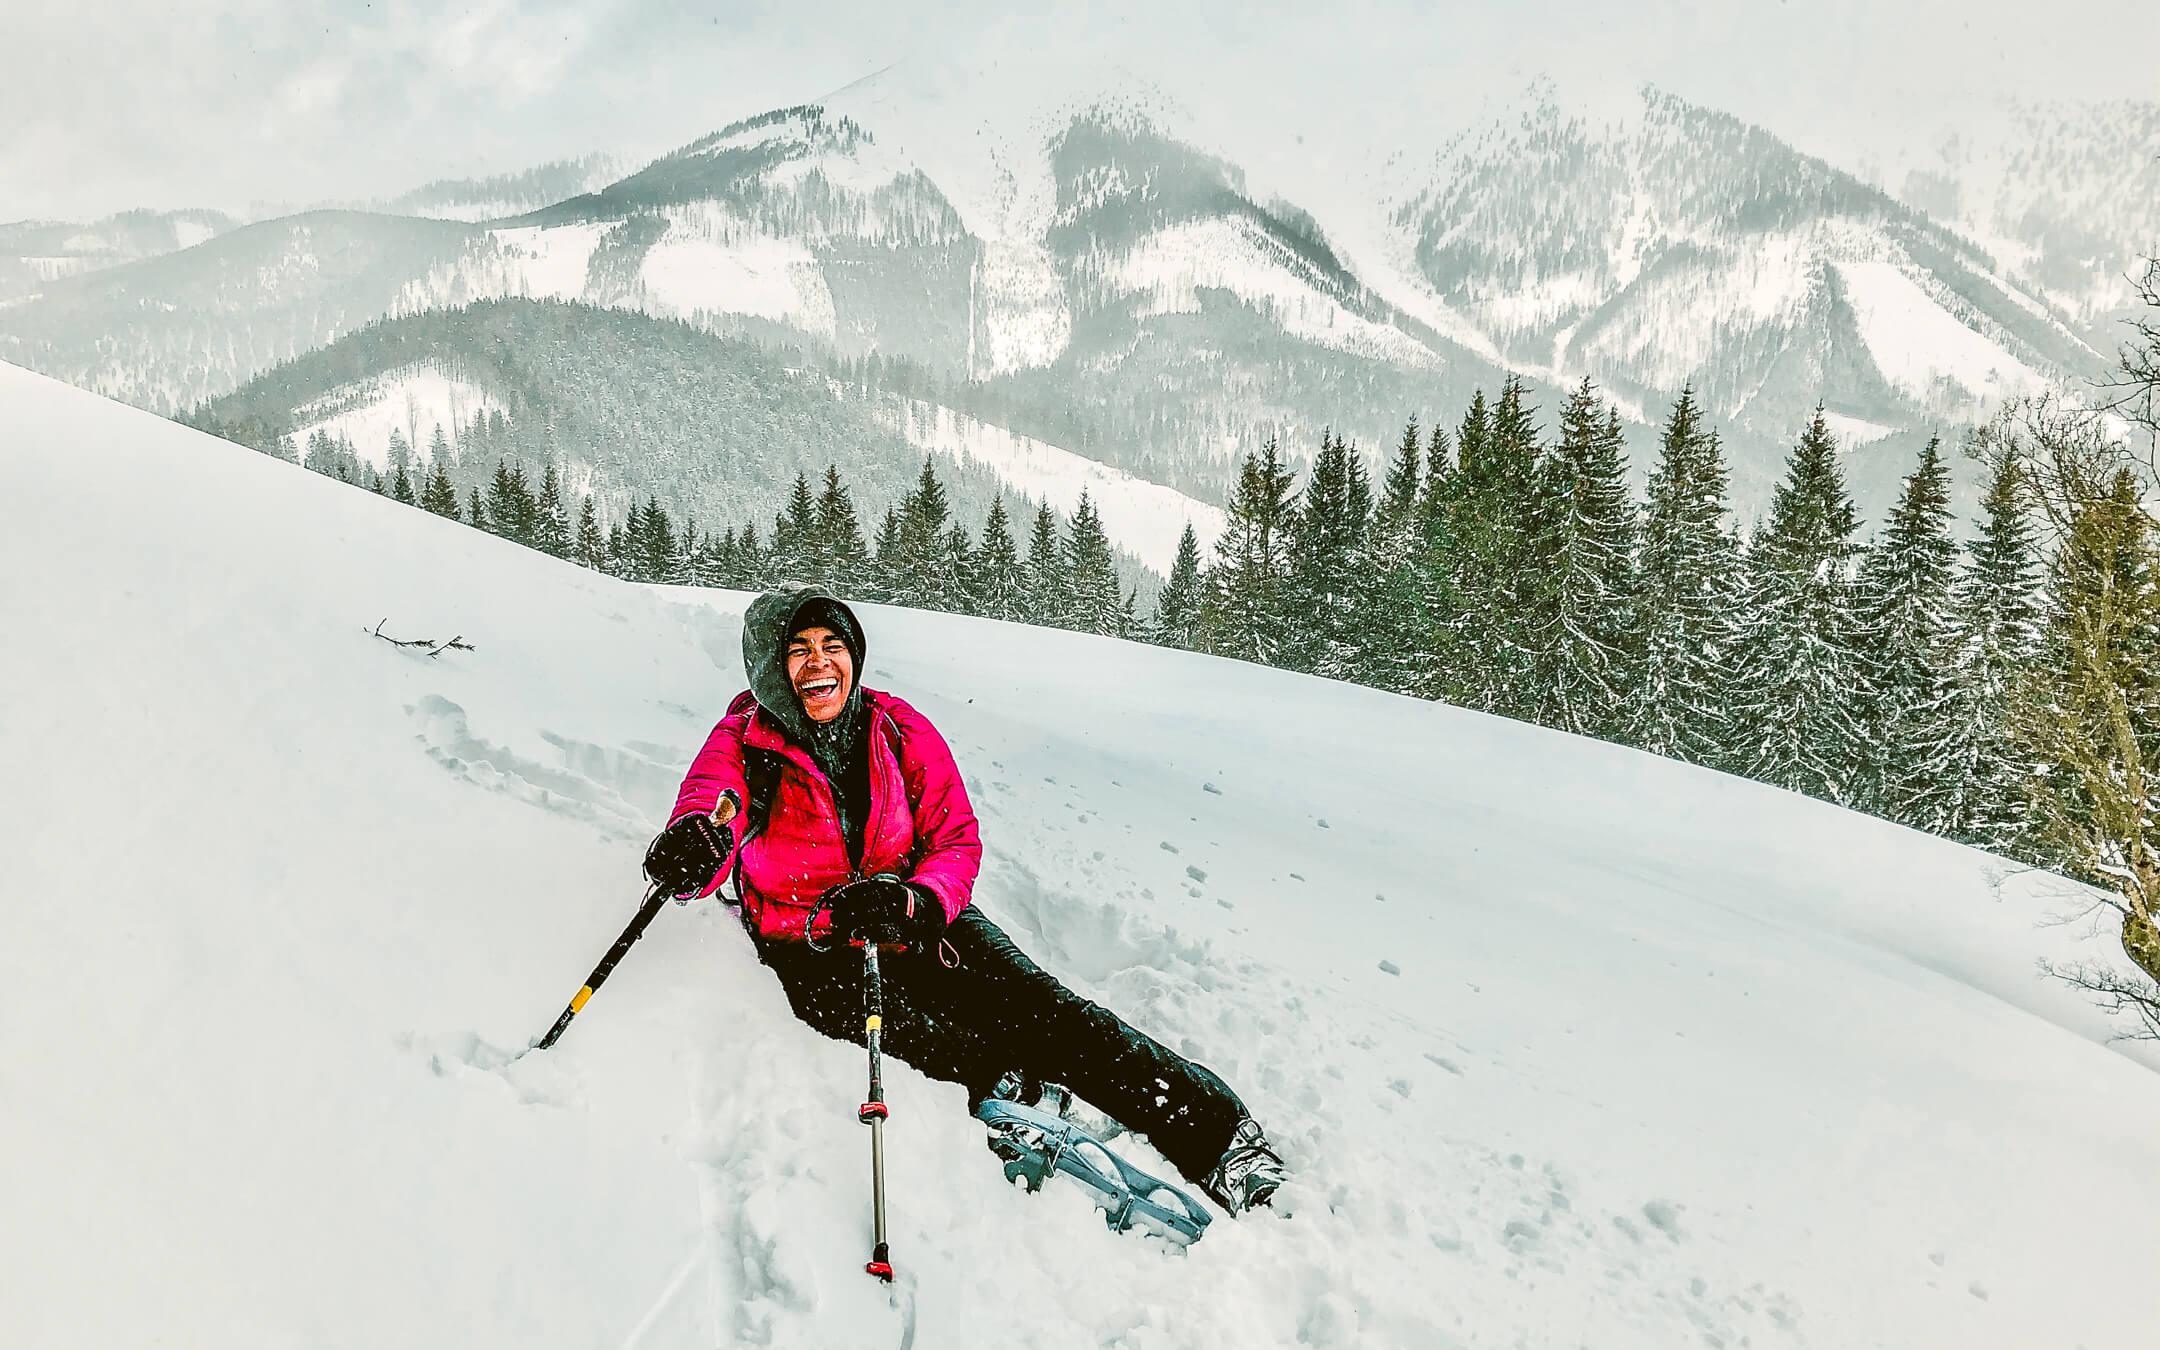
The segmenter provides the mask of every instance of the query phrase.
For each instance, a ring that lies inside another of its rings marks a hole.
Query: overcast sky
[[[2149,0],[2062,0],[2047,7],[2004,0],[1640,0],[1560,0],[1439,6],[1398,0],[1337,0],[1296,16],[1272,15],[1257,0],[1207,0],[1191,5],[1020,5],[648,0],[483,0],[434,6],[395,0],[249,0],[190,8],[167,0],[0,0],[0,221],[31,217],[84,219],[135,206],[224,208],[392,195],[431,179],[505,172],[589,150],[645,159],[753,111],[810,100],[896,61],[935,63],[976,50],[989,13],[1008,44],[1017,29],[1039,53],[1085,48],[1116,56],[1181,98],[1201,104],[1260,89],[1341,117],[1363,100],[1411,97],[1444,109],[1452,82],[1550,74],[1562,85],[1592,69],[1656,84],[1756,121],[1808,148],[1854,164],[1873,144],[1915,144],[1983,97],[2160,99],[2160,6]]]

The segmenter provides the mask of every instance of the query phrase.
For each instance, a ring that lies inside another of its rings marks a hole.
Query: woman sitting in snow
[[[863,965],[833,953],[866,934],[899,935],[906,950],[884,969],[884,1048],[928,1075],[962,1084],[975,1099],[1021,1094],[1016,1084],[1059,1083],[1148,1138],[1167,1159],[1232,1214],[1269,1201],[1283,1178],[1283,1164],[1234,1092],[1219,1078],[1070,990],[1031,961],[970,899],[981,856],[977,820],[946,742],[923,716],[895,695],[861,687],[866,640],[848,606],[813,586],[792,586],[763,594],[747,609],[742,655],[752,688],[735,699],[696,757],[682,785],[670,824],[649,847],[645,871],[667,893],[711,895],[735,866],[744,919],[761,960],[777,976],[796,1015],[826,1036],[863,1043]],[[729,827],[709,816],[726,793],[746,807]]]

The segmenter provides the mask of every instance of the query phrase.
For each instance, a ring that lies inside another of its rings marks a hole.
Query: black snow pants
[[[979,1102],[1009,1069],[1033,1080],[1059,1083],[1148,1140],[1189,1179],[1199,1181],[1219,1160],[1247,1109],[1221,1078],[1129,1025],[1112,1012],[1076,994],[1027,958],[998,926],[971,905],[946,930],[947,955],[918,949],[882,958],[883,1050],[929,1076],[961,1084]],[[778,976],[796,1016],[826,1036],[864,1044],[864,966],[858,948],[818,951],[801,942],[759,942],[759,958]]]

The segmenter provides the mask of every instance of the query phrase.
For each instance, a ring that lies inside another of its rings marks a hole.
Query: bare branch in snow
[[[446,642],[439,643],[433,639],[400,640],[383,633],[381,628],[388,622],[386,617],[372,629],[373,635],[401,648],[422,647],[430,649],[427,654],[431,657],[438,657],[446,650],[476,651],[477,647],[462,641],[462,635],[457,635]]]

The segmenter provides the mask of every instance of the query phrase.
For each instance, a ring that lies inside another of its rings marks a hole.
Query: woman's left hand
[[[824,899],[832,914],[834,933],[851,944],[874,941],[880,945],[929,943],[945,929],[948,919],[939,901],[924,887],[907,882],[891,874],[881,874],[834,888]]]

